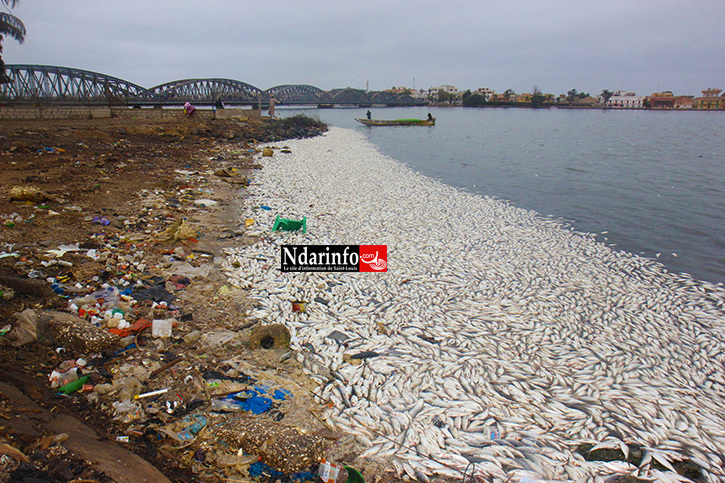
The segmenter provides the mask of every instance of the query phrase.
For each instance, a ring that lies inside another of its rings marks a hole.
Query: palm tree
[[[22,44],[25,40],[26,30],[22,21],[17,17],[10,13],[0,12],[0,54],[2,53],[2,44],[3,36],[7,35],[13,38]],[[6,83],[12,80],[5,74],[5,65],[1,55],[0,56],[0,83]],[[19,2],[19,0],[0,0],[1,3],[7,8],[14,8]]]

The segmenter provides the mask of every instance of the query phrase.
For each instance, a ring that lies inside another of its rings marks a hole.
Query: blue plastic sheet
[[[298,481],[302,482],[311,481],[315,481],[316,475],[310,472],[300,472],[288,475],[281,472],[260,461],[251,464],[249,470],[249,475],[256,478],[261,477],[280,477],[287,476],[292,481]]]
[[[251,412],[254,414],[260,414],[270,409],[274,402],[273,399],[281,401],[292,397],[292,393],[285,389],[277,389],[272,394],[272,398],[266,397],[270,391],[270,387],[265,385],[257,385],[249,389],[227,396],[223,401],[234,405],[245,411]]]

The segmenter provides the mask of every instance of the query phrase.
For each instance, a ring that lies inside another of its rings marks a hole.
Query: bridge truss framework
[[[85,70],[58,66],[13,64],[5,67],[11,82],[0,85],[0,104],[11,105],[36,105],[153,106],[178,106],[187,101],[197,105],[213,105],[218,99],[229,105],[267,105],[272,97],[281,105],[314,105],[321,106],[350,105],[369,106],[374,105],[397,106],[409,106],[424,105],[425,101],[405,95],[394,95],[388,92],[370,92],[350,88],[325,91],[310,85],[281,85],[264,90],[237,80],[216,78],[179,80],[148,88],[108,75]]]

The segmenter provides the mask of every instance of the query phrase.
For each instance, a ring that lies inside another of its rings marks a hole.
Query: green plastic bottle
[[[71,394],[81,389],[84,384],[89,380],[90,376],[87,375],[82,377],[75,381],[65,385],[59,388],[59,392],[65,394]]]

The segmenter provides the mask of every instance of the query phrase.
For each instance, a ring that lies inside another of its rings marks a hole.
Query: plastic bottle
[[[81,389],[85,383],[89,380],[90,376],[86,375],[74,381],[59,388],[59,392],[66,394],[71,394]]]
[[[339,483],[347,481],[347,471],[340,465],[334,464],[329,462],[323,458],[320,462],[318,474],[323,483]]]
[[[201,334],[199,330],[195,330],[184,336],[184,341],[189,344],[194,342],[200,338]]]

